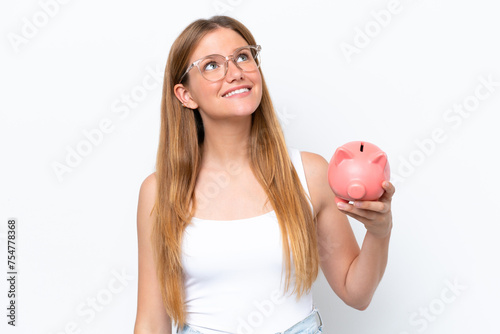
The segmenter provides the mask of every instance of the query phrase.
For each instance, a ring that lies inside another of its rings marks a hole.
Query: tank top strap
[[[302,186],[307,194],[309,203],[314,217],[314,210],[312,204],[310,200],[310,195],[308,187],[305,173],[301,156],[300,152],[298,149],[291,147],[287,147],[289,154],[291,160],[295,168],[302,185]]]

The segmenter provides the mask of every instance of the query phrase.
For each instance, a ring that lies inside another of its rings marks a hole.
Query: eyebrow
[[[194,59],[196,60],[192,61],[194,62],[198,60],[206,57],[220,55],[226,57],[220,53],[212,53],[207,55]],[[241,48],[247,46],[251,46],[248,44],[244,45],[238,47],[234,49],[233,50],[231,54],[230,55],[234,53],[237,50]]]

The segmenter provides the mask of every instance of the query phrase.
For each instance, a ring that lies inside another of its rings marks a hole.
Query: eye
[[[236,58],[236,61],[239,62],[243,62],[248,61],[251,57],[250,53],[247,51],[242,51],[241,54],[240,52]]]
[[[203,69],[205,71],[212,71],[217,69],[218,67],[219,69],[219,65],[218,63],[214,61],[207,62],[209,63],[204,64]]]

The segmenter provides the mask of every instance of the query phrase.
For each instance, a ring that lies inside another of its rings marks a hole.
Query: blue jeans
[[[291,327],[282,332],[279,332],[275,334],[318,334],[323,332],[323,325],[321,317],[319,311],[315,308],[308,316]],[[179,334],[203,334],[186,324],[183,329],[176,332]]]

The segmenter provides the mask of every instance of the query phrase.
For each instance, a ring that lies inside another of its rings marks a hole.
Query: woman
[[[379,201],[336,204],[327,180],[327,161],[319,155],[287,148],[260,68],[259,47],[247,28],[231,17],[217,16],[207,20],[197,20],[186,28],[172,45],[166,67],[163,90],[161,128],[156,171],[145,179],[140,189],[138,211],[139,278],[138,303],[135,333],[171,333],[172,321],[176,324],[178,333],[322,333],[321,317],[312,300],[311,287],[317,276],[320,266],[332,289],[347,304],[362,311],[368,306],[385,270],[392,222],[390,206],[394,188],[389,182],[384,183],[385,192]],[[354,217],[366,226],[367,232],[360,251],[346,216]]]

